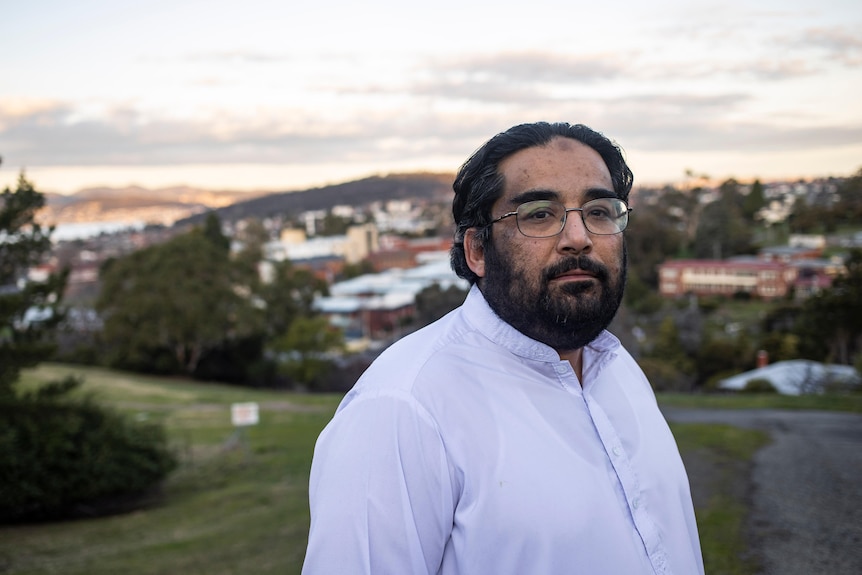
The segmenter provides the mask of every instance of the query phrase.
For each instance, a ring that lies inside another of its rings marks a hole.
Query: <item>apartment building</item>
[[[739,293],[746,293],[758,298],[769,299],[785,297],[796,278],[796,269],[781,262],[760,260],[755,258],[742,258],[729,260],[675,260],[664,262],[659,268],[659,291],[662,296],[671,297],[687,294],[732,296]]]
[[[770,248],[765,250],[757,257],[741,257],[724,260],[673,260],[664,262],[659,269],[659,291],[662,296],[674,297],[686,294],[732,296],[741,292],[760,299],[772,299],[786,297],[792,290],[796,299],[804,299],[832,286],[833,279],[847,271],[840,260],[803,257],[786,257],[792,252]],[[792,254],[811,256],[806,250],[794,250]]]

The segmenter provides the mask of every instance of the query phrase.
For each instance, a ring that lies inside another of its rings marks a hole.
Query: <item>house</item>
[[[279,239],[265,244],[264,249],[265,259],[272,261],[282,261],[289,259],[294,262],[324,257],[338,257],[343,259],[348,263],[357,263],[379,249],[377,227],[373,224],[349,226],[345,235],[316,237],[308,240],[302,230],[284,230],[280,235]]]
[[[449,265],[449,251],[424,252],[418,256],[419,265],[410,269],[391,268],[379,273],[362,275],[330,286],[330,296],[316,298],[313,305],[316,310],[327,316],[330,322],[344,331],[348,344],[357,347],[368,344],[370,340],[379,340],[398,335],[400,329],[414,316],[416,295],[424,289],[436,284],[445,289],[453,285],[465,290],[469,287],[466,281],[456,276]]]

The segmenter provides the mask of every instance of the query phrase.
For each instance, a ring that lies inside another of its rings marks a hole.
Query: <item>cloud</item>
[[[570,55],[557,53],[535,52],[504,52],[491,55],[479,55],[441,63],[435,66],[437,72],[445,76],[458,76],[478,79],[489,78],[512,82],[589,83],[616,78],[623,74],[627,66],[621,55],[611,54]]]
[[[794,113],[792,125],[753,116],[778,81],[817,74],[818,58],[803,57],[804,50],[824,50],[848,63],[862,57],[862,37],[843,28],[812,28],[794,39],[795,51],[779,43],[776,55],[761,52],[698,58],[672,47],[670,60],[646,50],[573,54],[544,51],[530,51],[429,58],[373,77],[377,80],[363,84],[354,77],[337,84],[334,72],[315,79],[313,101],[300,105],[301,98],[288,98],[291,107],[277,103],[228,107],[217,100],[155,109],[132,103],[102,104],[44,101],[0,102],[0,153],[31,166],[66,165],[169,165],[219,163],[309,164],[338,161],[414,159],[474,149],[492,134],[523,121],[566,119],[595,126],[627,145],[656,150],[778,150],[836,146],[861,141],[857,117],[838,126],[837,119],[823,125],[806,115],[806,104],[785,99],[783,116]],[[215,62],[275,65],[291,57],[267,52],[231,51],[200,53],[190,58]],[[244,76],[221,77],[217,70],[205,69],[194,81],[203,86],[240,85]],[[296,80],[284,89],[287,95],[301,95],[309,83]],[[728,84],[715,78],[739,80]]]
[[[207,163],[267,163],[296,164],[359,160],[371,158],[398,158],[409,152],[417,157],[439,152],[460,138],[470,138],[477,133],[484,135],[491,129],[490,124],[469,117],[447,122],[431,114],[408,118],[382,112],[361,114],[349,121],[335,121],[294,110],[285,110],[255,119],[222,111],[220,116],[194,119],[155,117],[129,107],[119,107],[104,111],[101,115],[83,114],[71,104],[57,104],[26,112],[18,111],[14,115],[0,108],[0,149],[8,159],[27,166],[136,165],[173,165]]]
[[[660,64],[646,64],[640,68],[639,75],[642,79],[651,81],[672,80],[691,80],[712,79],[719,77],[734,79],[761,81],[778,81],[814,75],[821,71],[803,58],[789,58],[776,56],[772,57],[746,58],[734,61],[699,61],[695,62],[679,61],[664,62]]]
[[[615,112],[599,120],[606,130],[627,147],[669,152],[737,152],[754,154],[809,150],[821,150],[856,145],[862,140],[862,123],[848,124],[803,125],[793,126],[782,123],[770,123],[762,121],[740,120],[731,121],[724,115],[711,114],[709,109],[721,109],[705,101],[699,113],[697,103],[677,105],[664,102],[653,102],[646,105],[624,101]],[[673,111],[676,106],[680,112]]]
[[[231,51],[209,52],[199,52],[190,54],[185,57],[186,60],[192,62],[211,62],[223,64],[261,64],[278,63],[295,60],[295,58],[287,54],[262,51],[233,50]]]
[[[798,45],[808,46],[825,50],[830,59],[836,60],[849,67],[856,67],[862,65],[862,33],[857,30],[852,32],[846,28],[838,27],[830,28],[812,28],[805,31],[797,41]]]
[[[172,165],[214,163],[309,164],[340,161],[401,160],[453,153],[452,149],[471,151],[493,134],[522,121],[569,119],[596,127],[626,146],[657,151],[728,150],[757,152],[825,148],[855,144],[862,140],[862,124],[790,126],[759,121],[731,119],[751,98],[743,92],[705,96],[654,93],[595,100],[561,100],[536,109],[523,102],[505,110],[435,112],[431,110],[362,112],[350,121],[330,121],[318,116],[299,123],[292,121],[295,110],[256,119],[223,114],[218,120],[153,117],[127,107],[117,107],[102,115],[82,114],[69,104],[44,105],[12,114],[0,108],[0,149],[10,159],[28,166],[89,165]]]
[[[596,99],[595,90],[607,86],[610,94],[624,86],[631,90],[643,89],[637,85],[680,83],[698,80],[712,80],[718,77],[759,81],[777,81],[813,75],[820,71],[802,58],[776,57],[745,58],[738,60],[678,60],[652,61],[648,55],[635,53],[599,54],[579,56],[530,52],[503,54],[432,63],[422,69],[411,83],[390,86],[376,85],[372,89],[378,93],[401,92],[416,96],[466,100],[478,102],[507,104],[544,105],[566,100]]]
[[[455,101],[509,105],[535,105],[551,103],[562,98],[571,99],[572,89],[610,81],[623,76],[630,65],[620,56],[603,54],[578,56],[554,53],[530,52],[511,52],[489,55],[477,55],[445,59],[425,59],[391,81],[378,81],[370,84],[330,88],[342,95],[382,96],[386,95],[454,102]]]
[[[427,93],[487,100],[508,101],[520,99],[532,102],[550,99],[548,87],[557,86],[583,86],[610,81],[623,77],[630,65],[622,55],[606,54],[574,55],[542,52],[510,52],[490,55],[479,55],[439,62],[431,62],[427,69],[431,81],[417,87],[417,93]],[[433,91],[428,86],[437,86]]]

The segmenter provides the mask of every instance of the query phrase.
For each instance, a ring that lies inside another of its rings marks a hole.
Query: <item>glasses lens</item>
[[[524,203],[518,207],[516,215],[517,226],[523,235],[530,237],[547,237],[555,235],[561,231],[565,215],[565,207],[556,201],[539,200]]]
[[[581,213],[585,227],[589,232],[600,235],[607,235],[619,233],[626,228],[628,220],[628,210],[625,203],[618,199],[608,198],[602,198],[586,202],[581,209]]]

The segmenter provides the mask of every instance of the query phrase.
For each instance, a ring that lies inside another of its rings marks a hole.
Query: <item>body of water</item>
[[[54,242],[80,239],[84,239],[97,236],[103,233],[114,233],[129,230],[140,230],[144,228],[145,222],[88,222],[57,224],[51,237]]]

